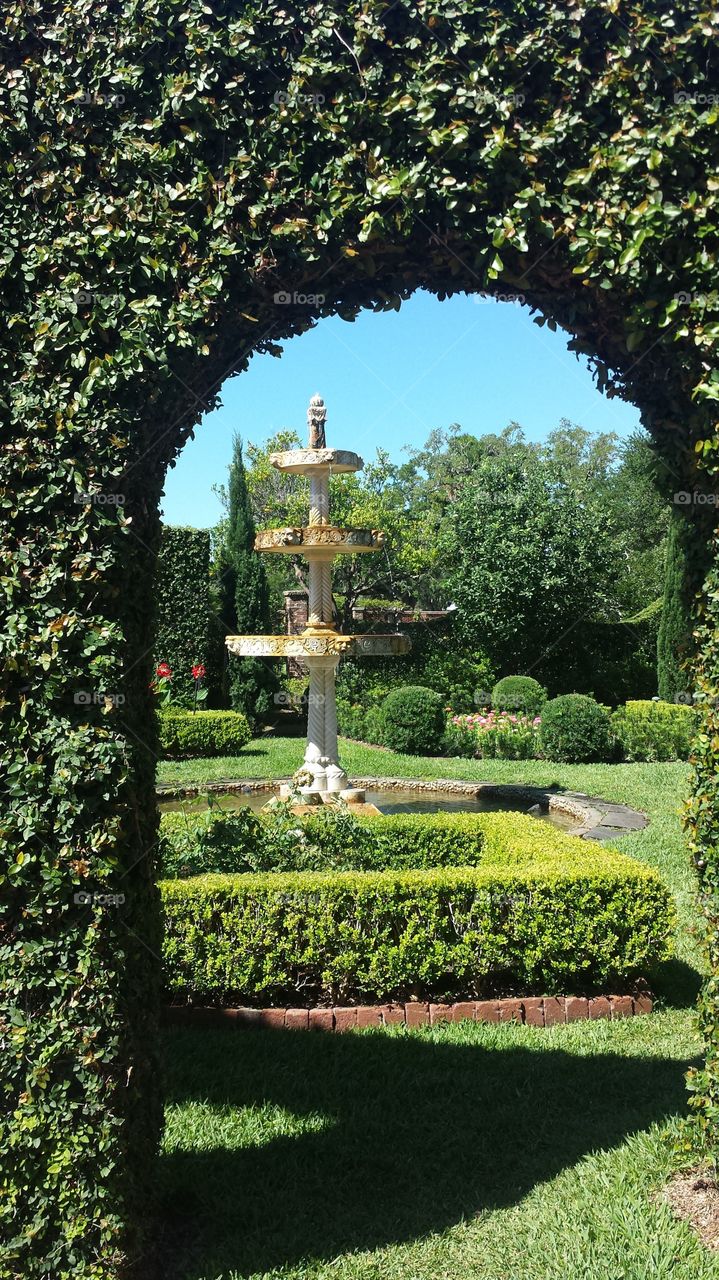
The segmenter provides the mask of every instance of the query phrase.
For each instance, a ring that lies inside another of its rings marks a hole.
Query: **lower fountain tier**
[[[381,530],[349,527],[344,528],[327,524],[318,524],[301,527],[291,527],[275,528],[257,533],[255,540],[255,550],[263,553],[307,554],[307,551],[328,552],[332,554],[351,554],[378,551],[385,545],[385,535]]]
[[[399,634],[346,635],[327,628],[290,636],[249,635],[245,636],[227,636],[225,643],[230,653],[245,657],[296,658],[300,660],[330,656],[345,657],[397,656],[409,653],[411,646],[409,637]]]

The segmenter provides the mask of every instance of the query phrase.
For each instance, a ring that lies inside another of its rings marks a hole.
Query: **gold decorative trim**
[[[395,656],[409,652],[411,645],[408,637],[398,634],[345,635],[335,631],[317,632],[310,628],[299,636],[227,636],[225,642],[229,651],[238,656],[249,656],[283,658],[287,657],[304,658],[338,656]]]
[[[301,553],[303,548],[329,548],[340,554],[351,554],[380,550],[385,544],[385,533],[378,529],[344,528],[327,524],[305,526],[276,528],[258,532],[255,539],[255,549],[260,552],[294,554]]]

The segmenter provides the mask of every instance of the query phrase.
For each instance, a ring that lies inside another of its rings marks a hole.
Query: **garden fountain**
[[[330,475],[362,470],[364,461],[354,452],[326,447],[325,432],[326,408],[320,395],[311,398],[308,413],[308,448],[272,453],[269,462],[280,471],[310,477],[309,522],[307,526],[265,530],[257,534],[255,545],[257,552],[302,555],[309,563],[309,605],[307,626],[301,634],[289,636],[229,636],[225,641],[230,652],[243,657],[298,658],[309,672],[308,719],[304,764],[305,782],[300,788],[304,797],[311,802],[337,796],[358,803],[364,797],[350,787],[338,755],[335,681],[337,664],[342,656],[392,656],[409,652],[410,639],[399,634],[345,635],[335,627],[331,577],[333,560],[339,555],[376,552],[382,548],[385,536],[377,529],[341,528],[330,523],[329,498]]]

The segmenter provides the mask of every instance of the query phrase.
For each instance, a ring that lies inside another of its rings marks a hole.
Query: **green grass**
[[[683,1073],[701,1049],[691,1005],[699,976],[691,877],[677,816],[687,784],[684,765],[561,766],[538,762],[419,760],[344,743],[343,760],[350,773],[520,781],[586,791],[644,810],[651,826],[617,841],[618,847],[659,868],[676,895],[680,912],[679,957],[658,979],[664,1008],[650,1018],[547,1029],[460,1025],[417,1030],[394,1029],[336,1037],[254,1032],[172,1032],[167,1035],[168,1108],[162,1183],[166,1227],[159,1245],[171,1280],[513,1280],[719,1280],[719,1260],[708,1253],[653,1193],[666,1181],[672,1160],[671,1138],[686,1109]],[[293,739],[254,742],[240,758],[163,765],[164,781],[284,775],[294,770],[302,745]]]

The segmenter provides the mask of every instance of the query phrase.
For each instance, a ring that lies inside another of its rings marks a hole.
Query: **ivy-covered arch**
[[[151,583],[164,472],[229,375],[324,315],[394,307],[415,288],[520,294],[544,322],[565,327],[607,388],[636,402],[666,464],[669,489],[689,493],[696,586],[705,570],[714,508],[708,501],[716,462],[717,340],[717,18],[709,4],[670,5],[660,0],[520,0],[512,6],[464,0],[316,0],[73,0],[8,0],[2,38],[1,137],[3,320],[1,335],[3,600],[2,773],[3,1166],[9,1177],[0,1253],[7,1276],[104,1278],[129,1273],[142,1255],[160,1113],[155,1064],[159,931],[152,871],[155,746],[148,689],[152,638]],[[719,967],[716,840],[719,829],[716,616],[719,582],[714,567],[704,605],[699,676],[708,714],[691,811],[694,847],[705,894],[714,970]],[[705,1005],[710,1064],[696,1095],[711,1144],[717,1143],[717,993]]]

